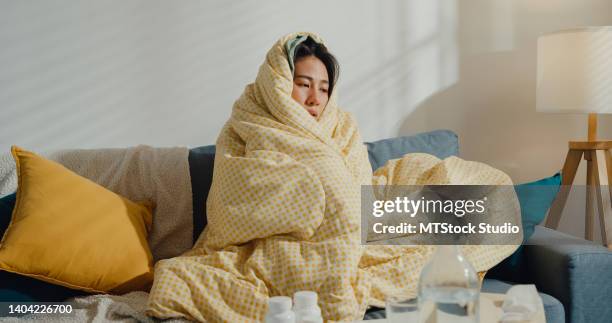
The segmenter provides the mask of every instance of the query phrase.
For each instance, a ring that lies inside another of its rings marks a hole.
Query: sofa
[[[504,261],[488,272],[483,282],[482,291],[503,293],[514,284],[535,284],[540,292],[544,305],[547,322],[612,322],[612,253],[607,249],[593,243],[572,237],[537,225],[533,234],[517,252],[512,261]],[[457,134],[447,130],[439,130],[411,136],[407,136],[366,143],[372,168],[377,169],[391,159],[398,158],[407,153],[420,152],[427,153],[443,158],[459,154],[459,142]],[[215,146],[211,145],[189,149],[188,160],[192,191],[193,215],[193,243],[197,240],[206,225],[206,201],[212,178],[214,166]],[[5,276],[10,278],[13,284],[35,290],[39,297],[34,299],[49,301],[58,301],[74,296],[85,295],[85,293],[47,285],[31,280],[25,280],[0,272],[5,283]],[[24,301],[32,299],[31,295],[10,295],[11,289],[0,283],[0,295],[4,294],[1,301]],[[384,317],[384,310],[373,308],[366,313],[366,319]]]
[[[488,292],[505,293],[514,283],[535,284],[539,291],[543,301],[547,322],[568,322],[575,323],[608,322],[612,321],[612,252],[601,246],[538,225],[533,234],[520,251],[521,261],[516,264],[501,263],[487,274],[481,290]],[[407,153],[421,152],[430,154],[443,158],[459,154],[459,138],[454,132],[447,130],[438,130],[411,136],[407,136],[366,143],[372,168],[377,169],[391,159],[398,158]],[[199,216],[194,216],[194,242],[206,225],[205,202],[212,179],[214,161],[215,147],[211,145],[190,149],[189,160],[193,193],[193,210],[204,212]],[[383,311],[373,309],[367,313],[366,318],[380,318],[384,316]]]

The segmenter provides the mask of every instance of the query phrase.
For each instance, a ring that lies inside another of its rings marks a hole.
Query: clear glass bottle
[[[419,315],[419,322],[424,323],[464,322],[479,323],[479,295],[480,285],[478,277],[472,265],[463,257],[458,246],[452,245],[439,245],[428,263],[424,266],[420,275],[418,291]]]

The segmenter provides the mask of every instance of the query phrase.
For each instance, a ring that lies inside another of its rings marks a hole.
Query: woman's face
[[[299,59],[295,64],[294,78],[292,98],[302,105],[313,117],[318,118],[323,111],[329,99],[329,82],[327,70],[323,62],[314,56],[309,56]]]

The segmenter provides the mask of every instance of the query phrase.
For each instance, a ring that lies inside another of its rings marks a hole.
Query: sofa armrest
[[[534,234],[526,243],[524,253],[527,265],[527,275],[540,291],[552,295],[563,303],[566,311],[566,320],[571,323],[594,322],[609,322],[612,317],[612,252],[606,248],[591,242],[573,237],[563,233],[537,225]]]

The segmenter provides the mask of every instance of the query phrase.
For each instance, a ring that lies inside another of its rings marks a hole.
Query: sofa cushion
[[[152,257],[146,238],[151,222],[151,207],[130,201],[72,172],[61,165],[14,146],[12,152],[16,162],[19,185],[10,224],[4,233],[0,247],[0,269],[5,271],[88,292],[115,292],[120,293],[148,288],[153,278]]]
[[[214,165],[215,149],[215,145],[210,145],[191,149],[188,157],[192,188],[193,214],[193,243],[197,240],[207,223],[206,212],[206,202],[212,181]]]
[[[10,223],[12,213],[16,200],[16,192],[0,198],[0,237],[3,236]]]
[[[458,155],[459,151],[458,136],[453,132],[449,130],[436,130],[415,135],[399,137],[381,140],[369,143],[365,143],[368,149],[369,159],[373,170],[380,168],[389,160],[399,158],[408,153],[428,153],[442,159],[452,156]]]
[[[515,185],[515,190],[521,206],[521,214],[523,229],[523,241],[527,241],[533,233],[535,226],[541,223],[544,219],[549,208],[556,197],[561,185],[561,173],[559,172],[553,176],[529,183]]]
[[[524,247],[524,255],[530,280],[537,283],[538,289],[554,296],[565,305],[568,321],[578,323],[610,322],[612,315],[612,271],[612,251],[597,243],[577,238],[561,232],[540,226],[536,226],[534,233]]]
[[[52,284],[25,276],[15,274],[0,270],[0,282],[3,282],[0,286],[0,302],[60,302],[72,297],[86,295],[84,292],[68,288],[63,286]],[[0,198],[0,237],[3,236],[10,222],[13,210],[16,200],[16,194],[14,193]]]

